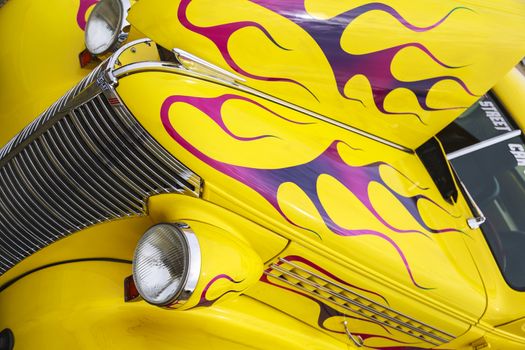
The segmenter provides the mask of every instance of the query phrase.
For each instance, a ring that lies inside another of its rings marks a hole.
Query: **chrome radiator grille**
[[[293,262],[280,258],[278,263],[270,265],[270,269],[265,271],[266,276],[273,278],[304,293],[312,296],[326,304],[340,310],[345,314],[352,314],[418,339],[433,345],[440,345],[454,340],[454,336],[392,309],[360,294],[346,286],[324,277]]]
[[[60,106],[53,106],[20,134],[0,152],[0,264],[0,275],[21,260],[49,244],[76,231],[97,223],[119,218],[145,214],[147,197],[162,193],[185,193],[198,197],[200,189],[200,179],[158,144],[145,130],[116,97],[107,98],[96,88],[94,93],[77,106],[63,108],[71,98],[63,98]]]

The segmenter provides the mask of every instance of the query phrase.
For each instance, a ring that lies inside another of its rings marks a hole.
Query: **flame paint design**
[[[236,281],[231,277],[225,274],[220,274],[209,281],[208,283],[201,294],[200,300],[198,304],[194,307],[201,306],[208,307],[213,305],[216,302],[225,295],[229,293],[240,292],[240,290],[230,290],[225,292],[216,298],[211,300],[207,298],[207,294],[212,285],[217,281],[222,279],[226,279],[234,284],[238,284],[242,282],[243,281]]]
[[[414,47],[424,52],[435,62],[443,67],[452,69],[459,68],[445,64],[433,55],[424,45],[414,42],[401,45],[375,52],[359,55],[350,54],[342,49],[340,41],[344,31],[356,18],[371,11],[381,11],[389,14],[407,28],[415,32],[425,32],[437,27],[457,10],[471,10],[464,7],[454,8],[439,21],[429,27],[417,27],[407,22],[394,8],[382,3],[369,3],[352,9],[327,20],[315,18],[308,13],[305,7],[304,0],[293,0],[284,2],[273,0],[252,0],[252,1],[285,17],[301,27],[318,43],[332,67],[340,94],[344,97],[349,98],[344,92],[345,84],[353,77],[361,74],[368,78],[370,82],[376,106],[380,111],[386,114],[411,114],[418,117],[415,113],[407,112],[390,112],[385,110],[384,101],[387,95],[396,88],[405,88],[414,92],[421,107],[426,111],[444,110],[429,107],[425,101],[432,86],[443,80],[451,80],[461,85],[467,93],[474,95],[462,80],[453,76],[444,76],[410,82],[399,81],[391,72],[391,64],[395,56],[403,49],[409,47]],[[467,107],[455,107],[451,109],[462,109]]]
[[[268,77],[256,75],[248,72],[238,65],[233,58],[227,47],[231,36],[240,29],[249,27],[253,27],[258,29],[275,45],[281,49],[289,50],[279,44],[261,24],[251,21],[245,21],[225,24],[207,27],[198,26],[190,22],[187,16],[187,8],[192,0],[182,0],[178,9],[178,20],[188,29],[204,36],[211,40],[216,46],[229,66],[236,72],[252,79],[269,81],[284,82],[288,82],[300,86],[306,90],[315,98],[317,98],[308,88],[299,82],[291,79],[279,77]]]
[[[323,302],[307,294],[293,288],[272,282],[266,274],[263,274],[260,279],[261,282],[289,291],[311,300],[318,304],[320,308],[320,311],[317,322],[319,328],[335,333],[345,334],[343,332],[330,329],[325,326],[325,322],[330,318],[334,317],[338,317],[357,320],[374,324],[379,326],[386,332],[391,334],[391,331],[379,322],[374,322],[368,319],[346,315],[334,309]],[[372,294],[382,299],[388,306],[388,300],[378,293],[367,290],[348,283],[339,278],[316,264],[303,257],[293,255],[285,257],[284,259],[291,262],[300,262],[314,269],[318,272],[340,283],[355,289]],[[366,342],[367,339],[381,339],[405,345],[402,346],[388,347],[366,347],[374,349],[410,350],[424,349],[422,348],[406,346],[408,343],[389,337],[374,334],[352,333],[359,336]],[[266,270],[267,274],[272,271],[271,267]],[[275,265],[282,265],[281,260]]]
[[[460,85],[466,93],[472,96],[476,96],[461,79],[452,75],[448,75],[413,81],[401,81],[394,76],[391,70],[391,65],[394,58],[401,50],[411,47],[422,51],[437,64],[445,68],[454,69],[464,67],[449,65],[440,60],[426,47],[422,43],[412,42],[365,54],[351,54],[342,49],[341,40],[343,33],[352,23],[355,19],[371,11],[380,11],[390,15],[406,28],[414,32],[426,32],[438,27],[457,11],[474,11],[465,7],[457,7],[452,9],[436,23],[425,27],[418,27],[408,22],[392,7],[383,3],[375,2],[362,5],[328,19],[319,19],[309,14],[305,6],[305,0],[251,0],[252,2],[280,15],[302,28],[319,46],[331,66],[336,82],[337,88],[341,96],[347,99],[363,103],[360,99],[354,98],[345,94],[344,89],[347,82],[355,76],[362,75],[368,79],[371,85],[373,98],[376,108],[383,113],[389,115],[412,115],[424,124],[420,116],[412,111],[394,112],[386,110],[384,104],[385,99],[389,93],[398,88],[408,89],[415,94],[420,107],[426,111],[435,111],[465,109],[465,105],[446,108],[432,108],[427,103],[427,97],[431,88],[437,83],[444,81],[453,81]],[[277,46],[284,49],[261,24],[251,21],[237,22],[207,27],[197,26],[191,23],[187,16],[187,8],[191,0],[183,0],[178,10],[178,18],[187,29],[204,36],[211,40],[216,46],[229,66],[238,73],[254,79],[272,81],[281,81],[294,83],[308,89],[302,83],[286,78],[265,77],[252,74],[243,69],[237,64],[228,48],[228,41],[233,34],[242,28],[253,27],[257,28],[264,33],[269,40]]]
[[[85,30],[86,24],[86,14],[90,7],[95,5],[99,0],[80,0],[78,12],[77,10],[77,23],[79,27],[83,30]]]
[[[431,199],[421,194],[406,197],[396,192],[381,178],[380,167],[390,167],[406,178],[408,178],[390,165],[383,162],[378,162],[363,166],[352,166],[344,162],[339,153],[338,146],[351,147],[342,141],[335,140],[327,149],[314,159],[304,164],[276,169],[262,169],[225,163],[212,158],[200,151],[175,130],[169,119],[169,111],[171,106],[176,103],[183,103],[188,104],[200,110],[218,125],[227,134],[238,140],[244,141],[267,137],[272,137],[272,135],[264,135],[253,138],[244,138],[233,135],[223,122],[221,112],[222,105],[228,100],[241,100],[264,109],[279,118],[295,124],[305,124],[287,119],[248,98],[231,94],[227,94],[214,98],[205,98],[176,95],[168,97],[163,103],[160,112],[163,125],[166,130],[174,140],[196,157],[208,165],[255,190],[290,224],[319,236],[317,232],[294,222],[284,213],[278,200],[278,190],[284,183],[294,183],[305,192],[314,205],[327,228],[334,233],[341,236],[356,236],[369,235],[377,237],[389,243],[395,250],[402,261],[412,283],[419,288],[427,289],[416,282],[406,256],[398,244],[389,236],[385,233],[365,228],[359,229],[347,229],[334,222],[322,204],[317,189],[317,181],[320,175],[326,174],[337,180],[355,195],[358,199],[379,222],[389,229],[397,233],[414,233],[426,235],[426,233],[416,230],[404,230],[393,226],[382,217],[373,206],[368,190],[370,183],[379,183],[393,195],[419,224],[429,232],[435,234],[449,232],[461,232],[453,228],[445,228],[437,229],[429,227],[423,219],[417,205],[419,201],[427,201],[449,215],[447,211]]]

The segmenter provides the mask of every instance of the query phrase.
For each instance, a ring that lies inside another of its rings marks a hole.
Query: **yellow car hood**
[[[463,1],[432,1],[417,2],[405,0],[377,2],[351,1],[287,1],[265,0],[219,2],[206,0],[140,0],[130,11],[129,20],[137,29],[167,49],[180,48],[245,78],[247,85],[324,115],[411,148],[417,147],[454,119],[491,87],[525,55],[525,3],[518,0],[503,0],[496,3],[489,0]]]
[[[465,239],[482,234],[467,227],[468,205],[460,198],[458,203],[448,203],[441,195],[418,157],[298,112],[268,100],[232,87],[188,76],[181,70],[172,72],[151,71],[127,75],[119,80],[117,91],[130,111],[157,141],[180,161],[202,178],[204,182],[202,197],[208,201],[239,214],[307,249],[304,254],[295,252],[288,254],[304,256],[316,261],[323,255],[331,261],[321,265],[343,280],[351,281],[363,288],[382,292],[391,305],[397,304],[400,310],[411,310],[417,308],[409,303],[414,299],[432,300],[451,314],[460,313],[457,327],[440,320],[451,334],[460,334],[480,318],[487,304],[482,282],[473,260],[465,244]]]

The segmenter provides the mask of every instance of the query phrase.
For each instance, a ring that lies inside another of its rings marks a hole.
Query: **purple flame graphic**
[[[79,7],[79,8],[77,12],[77,23],[79,27],[83,30],[85,30],[86,24],[86,14],[89,8],[97,3],[100,0],[80,0]]]
[[[294,183],[306,193],[315,206],[327,228],[337,235],[344,236],[352,236],[371,235],[382,239],[390,244],[396,251],[403,263],[413,284],[420,288],[428,289],[419,285],[415,280],[405,254],[394,240],[387,234],[366,228],[358,229],[347,229],[335,223],[326,211],[320,200],[317,188],[317,181],[320,175],[326,174],[337,180],[356,196],[359,200],[379,222],[391,230],[398,233],[411,233],[426,234],[417,230],[404,230],[395,227],[388,222],[377,212],[372,203],[368,191],[369,185],[374,182],[383,185],[403,206],[419,224],[430,233],[461,232],[453,228],[434,229],[428,226],[422,218],[417,205],[420,200],[428,201],[446,213],[450,215],[446,210],[431,199],[421,194],[406,197],[396,192],[384,182],[380,175],[380,166],[389,167],[402,174],[390,165],[383,162],[378,162],[363,166],[352,166],[344,162],[339,153],[338,145],[349,147],[346,143],[336,140],[322,153],[314,159],[304,164],[278,169],[265,169],[253,168],[225,163],[212,158],[200,151],[175,130],[169,119],[169,111],[171,106],[176,103],[183,103],[188,104],[198,109],[219,125],[227,134],[232,135],[222,120],[221,109],[224,102],[233,99],[241,100],[262,107],[257,102],[237,95],[228,94],[213,98],[204,98],[176,95],[168,97],[163,103],[160,112],[163,125],[172,138],[196,157],[210,166],[255,190],[273,206],[286,221],[295,226],[313,233],[319,236],[314,230],[300,225],[292,221],[283,211],[277,198],[278,191],[281,185],[287,183]],[[273,115],[297,124],[302,123],[292,121],[272,112]],[[247,140],[236,136],[237,140]],[[259,137],[269,137],[272,135],[264,135]]]
[[[201,294],[200,301],[195,307],[204,306],[208,307],[213,305],[217,301],[225,295],[229,293],[240,292],[240,290],[229,290],[225,292],[219,296],[211,300],[207,298],[207,294],[212,285],[218,280],[225,279],[229,281],[234,284],[238,284],[243,281],[236,281],[231,277],[225,274],[220,274],[211,279],[205,287]]]
[[[393,8],[385,4],[376,2],[366,4],[347,11],[329,19],[319,19],[310,15],[305,8],[304,0],[292,0],[284,2],[276,0],[251,0],[255,3],[281,15],[295,23],[308,33],[318,44],[324,53],[332,68],[340,94],[344,97],[349,98],[344,92],[345,84],[353,77],[357,75],[364,75],[370,82],[376,107],[385,114],[407,114],[415,116],[421,121],[420,117],[415,113],[409,111],[403,112],[390,112],[384,109],[384,100],[391,91],[398,88],[405,88],[414,92],[421,107],[427,111],[446,110],[442,108],[438,109],[428,106],[426,101],[430,88],[440,81],[449,80],[455,81],[469,94],[475,96],[462,80],[453,76],[444,76],[410,82],[402,81],[394,77],[391,71],[391,64],[395,56],[403,49],[409,47],[417,48],[425,53],[435,62],[445,68],[453,69],[458,67],[447,65],[433,55],[424,45],[414,42],[370,53],[358,55],[348,53],[341,47],[341,38],[346,28],[358,17],[371,11],[381,11],[389,14],[407,28],[415,32],[425,32],[437,27],[456,11],[461,10],[471,10],[464,7],[455,7],[439,21],[427,27],[417,27],[408,22]],[[463,109],[467,107],[453,107],[448,109]]]
[[[427,97],[430,90],[436,83],[448,80],[453,81],[460,85],[468,95],[476,96],[460,78],[450,75],[436,77],[414,81],[401,81],[394,76],[391,70],[391,65],[394,58],[401,50],[410,47],[417,48],[423,52],[437,64],[445,68],[454,69],[463,67],[449,65],[441,61],[426,47],[422,43],[413,42],[407,43],[375,52],[364,54],[352,54],[345,51],[341,45],[341,38],[344,32],[356,18],[371,11],[379,11],[387,13],[408,29],[417,32],[424,32],[429,31],[439,26],[456,11],[474,11],[465,7],[456,7],[451,10],[437,22],[429,26],[421,27],[413,25],[407,21],[392,7],[383,3],[375,2],[362,5],[328,19],[322,19],[316,18],[308,13],[305,7],[304,0],[250,0],[255,3],[280,15],[298,25],[314,39],[320,47],[332,68],[339,93],[346,99],[358,101],[363,104],[361,100],[347,95],[344,91],[345,84],[354,76],[363,75],[368,79],[371,85],[374,102],[380,112],[390,115],[411,115],[417,118],[420,122],[424,123],[419,115],[412,111],[394,112],[385,110],[384,102],[387,95],[394,90],[400,88],[406,88],[414,93],[421,108],[426,111],[465,109],[465,105],[446,108],[432,108],[427,103]],[[192,24],[187,16],[187,9],[191,0],[182,0],[178,12],[178,18],[185,27],[192,31],[208,38],[215,44],[230,67],[240,74],[255,79],[273,81],[286,81],[308,88],[299,82],[283,78],[257,76],[246,71],[237,65],[228,48],[228,42],[231,36],[240,29],[248,27],[254,27],[262,31],[271,42],[283,49],[261,24],[251,21],[244,21],[207,27],[203,27]]]

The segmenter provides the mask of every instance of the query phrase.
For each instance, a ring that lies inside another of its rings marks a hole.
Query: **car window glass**
[[[515,289],[525,290],[525,219],[523,203],[525,203],[525,144],[520,136],[518,136],[462,156],[452,160],[451,164],[482,211],[487,220],[481,227],[483,233],[491,249],[501,271],[508,284]]]
[[[437,136],[442,140],[446,140],[443,144],[446,153],[450,153],[463,148],[474,144],[509,132],[516,129],[510,119],[506,116],[504,111],[490,95],[485,95],[476,103],[441,132]]]

